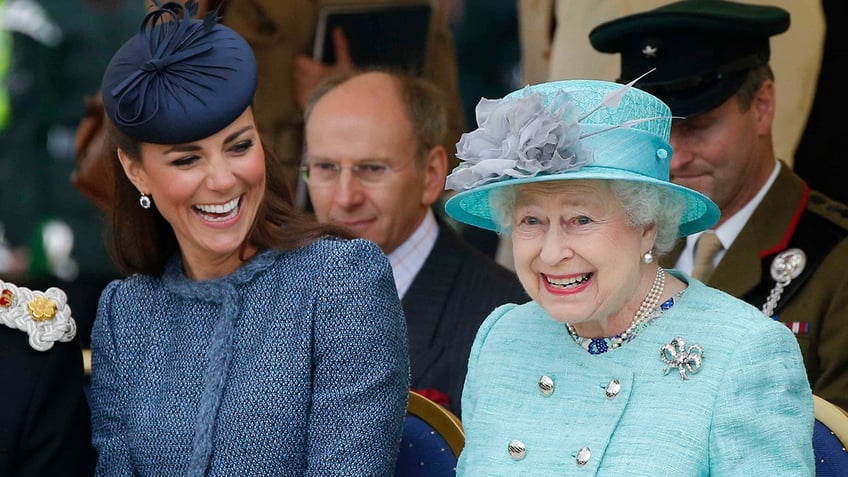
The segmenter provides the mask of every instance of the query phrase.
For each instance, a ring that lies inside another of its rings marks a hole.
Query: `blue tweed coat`
[[[409,377],[406,328],[387,258],[371,242],[325,239],[293,252],[264,251],[228,277],[196,283],[183,276],[179,259],[172,262],[162,277],[136,276],[111,283],[103,293],[92,335],[92,406],[93,442],[99,452],[98,476],[383,476],[392,474],[405,411]]]
[[[502,306],[491,314],[480,330],[473,345],[463,397],[463,422],[467,441],[457,470],[460,476],[546,476],[559,475],[644,476],[808,476],[814,474],[812,435],[815,412],[797,341],[785,326],[773,321],[749,304],[683,276],[690,284],[675,304],[630,343],[601,355],[591,355],[571,339],[564,325],[551,319],[536,303]],[[684,381],[675,367],[665,376],[659,349],[676,337],[684,338],[687,350],[696,343],[704,349],[701,370]],[[519,440],[525,447],[524,459],[513,459],[507,449],[512,440]],[[539,390],[542,375],[553,379],[553,391],[548,397]],[[615,378],[621,385],[618,395],[608,398],[604,388]],[[581,468],[575,457],[585,447],[592,454]]]

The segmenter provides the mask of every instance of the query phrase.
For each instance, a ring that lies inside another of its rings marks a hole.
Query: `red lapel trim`
[[[790,240],[793,235],[807,204],[809,199],[810,189],[807,183],[803,182],[803,187],[801,199],[796,209],[792,219],[784,235],[778,244],[771,248],[763,250],[759,254],[761,259],[777,253],[787,248]]]

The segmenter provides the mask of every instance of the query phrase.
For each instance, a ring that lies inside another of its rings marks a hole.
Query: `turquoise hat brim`
[[[501,187],[542,182],[570,180],[619,180],[652,184],[676,191],[687,201],[682,215],[678,234],[682,237],[708,229],[718,221],[720,214],[718,206],[706,196],[698,192],[676,184],[633,173],[625,170],[588,165],[578,170],[562,174],[541,175],[486,184],[474,189],[461,192],[451,197],[445,204],[445,209],[449,216],[461,222],[488,230],[498,231],[498,227],[493,217],[489,200],[490,192]]]

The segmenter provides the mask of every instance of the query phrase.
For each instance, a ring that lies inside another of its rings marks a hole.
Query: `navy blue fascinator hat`
[[[115,53],[105,71],[102,82],[102,94],[106,113],[122,133],[138,141],[162,144],[179,144],[205,138],[221,130],[241,115],[252,102],[257,82],[257,68],[254,55],[248,43],[236,32],[218,22],[217,11],[211,11],[202,19],[194,19],[198,6],[196,0],[189,0],[184,5],[176,2],[156,3],[157,9],[147,14],[142,21],[139,33],[132,37]]]

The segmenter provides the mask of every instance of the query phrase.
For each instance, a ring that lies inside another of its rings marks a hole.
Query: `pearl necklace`
[[[629,327],[621,333],[611,337],[603,338],[587,338],[579,336],[574,328],[571,324],[566,323],[567,330],[574,340],[591,354],[601,354],[611,349],[615,349],[635,338],[636,334],[643,328],[642,324],[649,318],[658,305],[664,289],[665,281],[665,273],[663,268],[657,267],[656,275],[650,290],[641,303]]]

